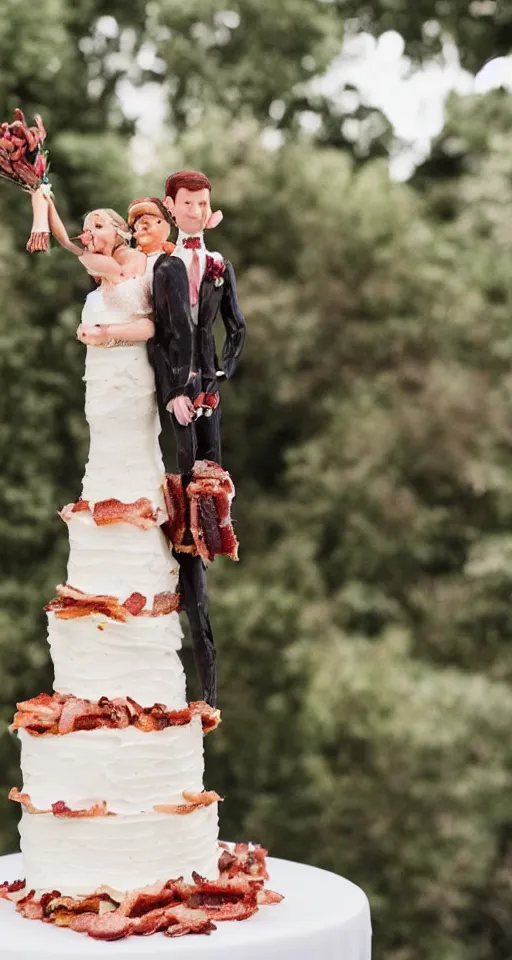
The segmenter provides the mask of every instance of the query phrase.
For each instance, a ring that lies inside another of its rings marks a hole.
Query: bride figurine
[[[83,483],[82,499],[97,501],[115,496],[124,503],[132,503],[152,491],[152,502],[157,506],[164,507],[161,486],[164,469],[158,441],[160,430],[153,370],[148,358],[147,342],[154,334],[152,315],[152,266],[145,254],[129,246],[131,235],[128,224],[112,209],[96,209],[86,216],[80,240],[85,250],[71,240],[51,198],[48,198],[48,214],[50,230],[57,241],[75,256],[99,285],[87,296],[76,337],[87,346],[85,370],[86,394],[86,414],[90,429],[89,458]]]

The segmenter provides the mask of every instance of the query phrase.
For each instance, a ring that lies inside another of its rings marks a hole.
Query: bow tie
[[[202,241],[200,237],[189,237],[183,239],[183,246],[187,249],[200,250],[202,247]]]

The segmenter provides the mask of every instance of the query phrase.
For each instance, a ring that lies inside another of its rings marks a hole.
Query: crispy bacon
[[[57,694],[51,695],[43,693],[30,700],[17,703],[18,710],[9,729],[15,730],[21,727],[33,728],[31,732],[41,735],[48,733],[56,733],[58,729],[58,723],[66,697]]]
[[[267,906],[280,904],[284,898],[284,896],[275,891],[263,888],[264,889],[259,890],[257,896],[257,901],[259,906]]]
[[[200,910],[190,909],[183,905],[175,908],[171,911],[167,911],[167,918],[169,925],[165,931],[165,935],[171,937],[177,937],[189,934],[209,934],[217,928],[208,916],[208,912]]]
[[[131,616],[138,616],[143,611],[146,605],[147,599],[145,596],[138,592],[134,592],[124,601],[122,605]]]
[[[180,612],[181,606],[181,598],[179,593],[163,592],[155,595],[152,608],[151,615],[156,616],[165,615],[174,612]]]
[[[21,893],[26,887],[26,880],[18,880],[10,883],[6,881],[2,884],[0,884],[0,899],[13,899],[14,895]]]
[[[126,503],[114,498],[95,502],[81,499],[74,503],[68,504],[60,510],[60,515],[64,521],[69,522],[72,518],[74,513],[85,512],[90,512],[96,525],[101,526],[124,522],[132,524],[143,530],[149,529],[157,524],[159,519],[157,510],[153,506],[150,500],[146,498],[140,498],[135,502]]]
[[[90,510],[90,505],[88,500],[79,499],[78,501],[71,505],[67,505],[72,508],[71,509],[72,512],[81,512]]]
[[[102,801],[92,805],[88,808],[75,810],[70,809],[63,801],[58,801],[52,804],[51,808],[53,815],[57,817],[73,819],[82,818],[89,818],[107,816],[111,816],[115,815],[108,811],[106,801]]]
[[[46,895],[47,898],[44,904],[44,912],[46,917],[52,917],[52,920],[59,925],[66,925],[63,923],[59,923],[59,918],[66,913],[71,917],[75,915],[89,912],[97,914],[117,909],[118,904],[108,894],[104,894],[97,892],[80,900],[69,896],[62,897],[58,891],[56,894]],[[40,900],[43,904],[44,897]]]
[[[282,898],[279,894],[263,889],[263,878],[256,878],[244,873],[231,877],[221,873],[217,880],[207,880],[193,872],[193,883],[185,883],[182,878],[153,884],[124,894],[103,887],[89,896],[75,898],[61,895],[59,891],[48,892],[36,900],[34,889],[21,897],[24,887],[23,881],[0,886],[0,896],[18,900],[16,909],[28,918],[37,919],[83,933],[94,939],[110,941],[126,938],[131,935],[147,936],[160,931],[171,938],[190,934],[207,934],[216,929],[215,923],[228,920],[243,920],[251,916],[263,905],[278,903]],[[258,850],[264,856],[262,848],[239,844],[239,855]],[[229,852],[227,845],[222,845],[225,854]]]
[[[144,732],[151,732],[174,726],[186,726],[197,716],[201,716],[204,734],[213,731],[220,721],[220,712],[201,701],[194,702],[181,710],[167,710],[164,704],[155,704],[151,707],[142,707],[130,698],[117,698],[110,700],[105,697],[96,702],[65,695],[55,694],[51,697],[47,694],[43,694],[30,701],[19,703],[10,730],[24,728],[33,736],[63,735],[80,730],[88,730],[100,728],[123,729],[132,725]]]
[[[8,799],[14,802],[18,802],[26,809],[28,813],[37,814],[49,813],[50,809],[42,810],[37,808],[33,805],[29,794],[20,792],[17,788],[12,788],[8,795]]]
[[[199,808],[208,806],[216,802],[222,802],[222,798],[214,791],[204,791],[198,794],[193,794],[183,790],[183,796],[186,802],[185,804],[170,804],[156,805],[152,808],[155,812],[163,814],[175,814],[184,815],[190,813]]]
[[[37,919],[42,920],[44,915],[40,900],[35,900],[35,890],[31,889],[26,895],[26,896],[18,900],[16,904],[16,910],[22,914],[26,919]]]
[[[131,503],[124,503],[116,499],[112,499],[96,502],[91,515],[98,526],[122,522],[130,523],[143,530],[149,529],[157,524],[158,520],[157,512],[147,498],[140,498],[136,501]]]
[[[222,554],[227,555],[234,560],[238,560],[238,542],[232,524],[230,512],[235,489],[228,472],[212,461],[204,460],[194,463],[192,480],[187,488],[190,510],[190,525],[197,552],[206,561],[212,561],[215,555]]]
[[[53,813],[53,815],[59,817],[76,818],[93,817],[111,815],[107,809],[107,805],[105,801],[97,803],[88,808],[84,809],[72,810],[62,801],[58,801],[52,804],[50,809],[40,809],[34,806],[32,802],[29,794],[20,792],[17,788],[12,788],[8,794],[10,801],[19,802],[26,809],[28,813],[36,815]]]
[[[106,595],[90,595],[67,584],[57,586],[57,597],[44,607],[46,611],[55,613],[56,617],[63,619],[75,619],[97,613],[121,622],[127,621],[129,616],[128,610],[120,604],[117,597]]]
[[[208,733],[216,729],[221,721],[221,714],[219,709],[211,706],[203,701],[194,701],[189,704],[189,708],[193,716],[200,715],[204,734]]]
[[[161,882],[159,881],[154,884],[129,892],[124,898],[118,908],[120,914],[133,918],[141,916],[156,908],[167,907],[171,904],[182,902],[184,898],[176,895],[176,891],[171,883]]]
[[[76,619],[94,614],[98,614],[120,622],[126,622],[130,616],[159,616],[180,610],[180,595],[176,593],[165,592],[155,595],[151,609],[146,608],[147,597],[137,592],[132,593],[123,603],[116,597],[108,595],[96,595],[88,594],[67,584],[57,586],[57,597],[45,606],[45,611],[54,612],[59,619]]]
[[[206,561],[212,561],[215,555],[222,554],[230,556],[234,560],[238,560],[238,542],[232,526],[230,511],[234,492],[234,486],[228,473],[213,461],[204,460],[195,462],[193,469],[192,480],[184,490],[181,476],[166,474],[163,490],[169,519],[162,527],[176,551],[198,554]],[[192,535],[192,543],[184,544],[185,536],[189,528]]]
[[[116,910],[100,915],[88,913],[74,917],[68,926],[75,931],[86,934],[94,939],[111,941],[127,937],[130,933],[130,919],[119,915]]]
[[[268,880],[268,874],[266,870],[266,860],[267,852],[263,847],[244,843],[237,843],[232,850],[225,845],[219,861],[219,868],[221,875],[225,875],[231,878],[244,874],[250,877],[264,880]]]
[[[208,881],[193,871],[193,879],[196,885],[196,893],[188,900],[189,904],[208,910],[217,921],[246,919],[255,913],[258,908],[257,894],[259,890],[263,885],[263,881],[253,880],[246,876],[242,876],[231,879],[222,877],[214,881]]]
[[[168,539],[176,550],[183,550],[183,539],[187,529],[187,503],[181,476],[167,473],[164,478],[163,491],[168,516],[168,520],[163,524],[162,528]],[[187,550],[195,549],[193,546]]]

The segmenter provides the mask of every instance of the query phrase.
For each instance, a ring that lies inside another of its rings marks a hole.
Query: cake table
[[[280,905],[261,908],[255,916],[245,921],[219,923],[216,931],[209,936],[187,936],[174,940],[159,934],[149,937],[130,937],[124,940],[112,942],[97,941],[69,930],[25,919],[16,913],[12,903],[0,900],[0,960],[85,960],[91,958],[126,958],[130,960],[150,960],[154,957],[166,957],[170,960],[256,960],[371,960],[371,930],[368,900],[361,889],[344,878],[318,868],[269,857],[270,888],[284,894],[285,898]],[[20,854],[0,858],[0,878],[12,881],[22,876],[22,864]]]

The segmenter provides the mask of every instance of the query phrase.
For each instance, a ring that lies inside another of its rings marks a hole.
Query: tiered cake
[[[81,499],[60,512],[69,527],[70,549],[67,582],[48,607],[49,639],[55,670],[54,696],[43,695],[20,705],[14,723],[22,743],[23,793],[11,792],[24,806],[20,829],[27,890],[59,891],[64,895],[85,895],[103,885],[123,892],[174,877],[191,878],[193,870],[205,878],[218,877],[218,833],[217,794],[203,792],[203,732],[216,726],[219,713],[201,702],[187,706],[184,673],[178,654],[182,637],[178,616],[177,567],[160,525],[167,519],[161,489],[164,471],[159,448],[153,373],[148,363],[145,343],[108,350],[88,347],[86,411],[90,429],[90,450]],[[102,297],[100,289],[89,296],[85,315],[94,323],[95,297]]]

